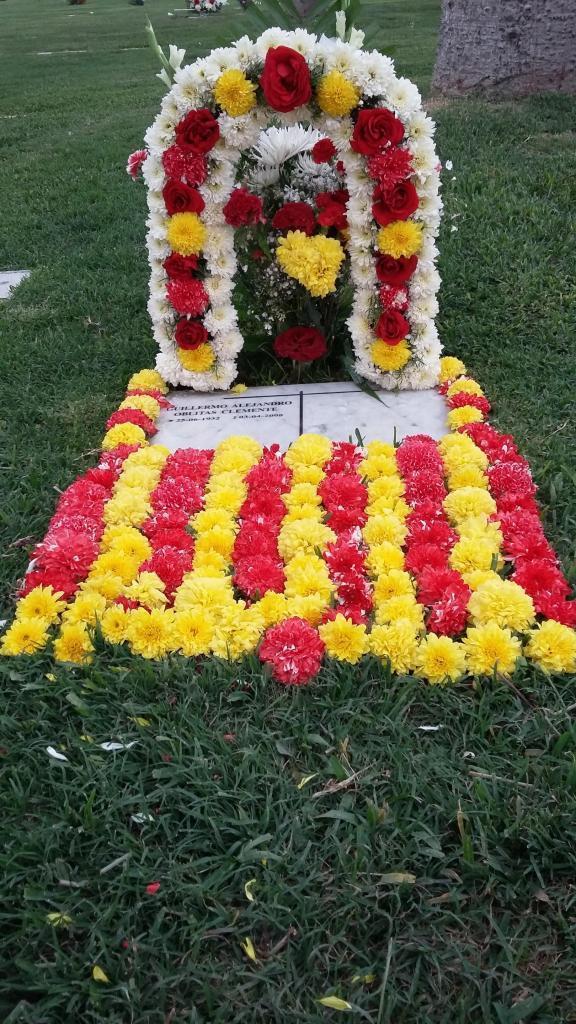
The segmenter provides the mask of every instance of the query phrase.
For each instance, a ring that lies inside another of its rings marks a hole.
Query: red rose
[[[171,253],[164,261],[163,265],[166,272],[171,279],[185,280],[193,278],[193,273],[198,267],[198,257],[194,255],[189,256],[185,256],[175,253]]]
[[[376,269],[378,280],[381,282],[397,286],[401,285],[411,277],[416,268],[418,260],[417,256],[393,258],[387,255],[380,255],[376,262]]]
[[[418,195],[415,187],[409,180],[398,184],[388,189],[379,184],[374,191],[374,202],[372,209],[374,218],[380,226],[384,226],[394,221],[407,219],[418,208],[419,202]]]
[[[274,109],[281,112],[288,112],[309,101],[312,95],[312,88],[310,74],[306,60],[300,53],[286,46],[279,46],[268,49],[260,82],[267,104]]]
[[[273,228],[283,231],[294,230],[300,230],[309,236],[314,233],[316,225],[316,218],[312,208],[307,202],[287,202],[275,213],[271,223]]]
[[[377,337],[385,340],[388,344],[395,345],[405,338],[411,329],[409,323],[402,314],[394,310],[389,310],[381,315],[376,326],[376,331]]]
[[[319,224],[326,227],[334,227],[340,230],[344,230],[347,226],[346,205],[349,195],[345,189],[330,193],[317,193],[316,200],[319,212],[317,219]]]
[[[389,110],[385,108],[362,109],[358,114],[351,141],[351,148],[358,153],[368,156],[374,155],[390,144],[397,144],[404,138],[404,128],[401,121]]]
[[[311,153],[314,162],[318,164],[327,163],[336,155],[337,150],[333,142],[329,138],[325,138],[318,141],[312,148]]]
[[[183,349],[193,350],[197,348],[202,344],[207,342],[209,337],[208,332],[204,326],[200,321],[190,320],[183,318],[177,322],[175,332],[175,340],[178,346]]]
[[[180,212],[191,212],[199,214],[205,209],[205,203],[199,191],[182,182],[174,180],[169,180],[163,189],[163,196],[167,212],[170,215]]]
[[[238,188],[233,190],[228,201],[223,209],[224,216],[227,223],[236,228],[257,223],[263,219],[262,214],[262,202],[260,198],[243,188]]]
[[[309,362],[327,354],[327,348],[325,336],[321,331],[310,327],[294,327],[281,332],[276,338],[273,346],[275,354],[282,358],[288,358],[302,362]]]
[[[219,124],[208,109],[191,110],[176,127],[176,136],[179,146],[185,151],[190,151],[201,154],[206,154],[213,148],[220,136]]]

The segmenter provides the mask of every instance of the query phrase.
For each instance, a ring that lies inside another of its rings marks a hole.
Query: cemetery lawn
[[[0,708],[0,876],[0,1017],[7,1022],[130,1022],[137,1024],[308,1024],[347,1017],[379,1024],[562,1022],[576,1020],[576,778],[575,681],[521,669],[512,681],[439,689],[389,677],[376,667],[327,669],[310,689],[285,691],[263,679],[257,665],[195,667],[182,660],[157,664],[98,653],[90,669],[55,668],[44,658],[3,661]],[[156,113],[162,90],[142,31],[147,13],[162,41],[187,45],[190,59],[211,46],[216,28],[232,38],[244,34],[237,0],[217,22],[169,19],[167,0],[147,0],[144,9],[120,0],[90,0],[81,8],[50,0],[8,0],[0,5],[1,269],[31,269],[32,275],[0,309],[3,477],[1,571],[4,615],[11,613],[14,583],[26,568],[26,551],[43,535],[58,492],[93,460],[106,417],[119,405],[130,372],[153,364],[154,348],[146,310],[147,270],[144,247],[144,191],[124,175],[124,163]],[[534,468],[549,534],[574,581],[576,471],[573,234],[576,101],[551,95],[515,103],[433,102],[441,157],[455,166],[443,176],[446,213],[441,236],[441,333],[447,352],[462,356],[495,405],[495,425],[515,435]],[[433,62],[439,5],[433,0],[373,0],[380,44],[426,92]],[[340,1013],[317,1002],[328,995],[352,1004]],[[245,364],[242,379],[256,383],[256,364]],[[110,739],[131,746],[114,752],[100,749]],[[53,760],[48,745],[68,759]]]

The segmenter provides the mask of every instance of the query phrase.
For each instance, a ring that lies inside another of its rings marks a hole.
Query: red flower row
[[[283,592],[285,581],[283,564],[278,549],[278,537],[286,509],[281,496],[289,490],[292,474],[279,452],[279,445],[265,449],[261,459],[246,476],[247,496],[239,512],[241,526],[235,541],[232,558],[234,570],[234,583],[242,595],[255,601],[267,591]]]
[[[327,523],[336,534],[336,539],[326,549],[325,558],[332,582],[336,585],[336,605],[324,616],[325,620],[341,614],[356,624],[366,622],[373,605],[371,585],[367,575],[365,562],[366,550],[360,531],[367,522],[366,506],[369,495],[358,470],[363,455],[355,445],[345,442],[333,443],[331,460],[324,467],[326,475],[318,490],[328,514]]]

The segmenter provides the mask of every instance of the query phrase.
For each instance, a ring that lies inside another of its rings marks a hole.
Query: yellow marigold
[[[343,248],[337,239],[321,235],[307,236],[303,231],[290,231],[279,239],[276,251],[276,259],[284,271],[304,287],[315,297],[324,297],[335,290],[337,277],[345,255]]]
[[[374,364],[383,371],[388,372],[398,371],[404,367],[411,357],[411,351],[408,343],[406,339],[402,339],[398,344],[391,345],[382,339],[377,338],[371,347],[371,354]]]
[[[258,610],[253,607],[247,609],[244,602],[238,601],[231,607],[227,606],[219,610],[218,614],[215,620],[215,627],[211,647],[213,654],[230,661],[236,661],[245,655],[253,652],[258,645],[264,630],[264,621]]]
[[[232,435],[222,440],[218,445],[216,449],[216,455],[226,452],[233,451],[241,451],[249,453],[255,461],[262,455],[262,445],[249,435],[239,435]]]
[[[214,620],[211,615],[206,613],[206,609],[199,606],[196,606],[176,613],[174,623],[174,643],[176,648],[181,650],[182,654],[188,657],[209,654],[214,634]]]
[[[510,629],[501,627],[492,621],[484,625],[469,628],[463,642],[467,660],[468,669],[475,675],[491,675],[495,672],[506,675],[513,672],[521,652],[520,642],[512,633]]]
[[[63,616],[62,623],[82,622],[93,626],[99,618],[100,619],[106,607],[106,599],[103,595],[96,592],[84,591],[77,594],[74,601],[69,605]]]
[[[369,573],[374,576],[379,576],[383,575],[392,569],[404,569],[404,556],[402,550],[398,547],[388,542],[385,542],[371,548],[366,557],[366,566]]]
[[[443,383],[454,380],[456,378],[465,374],[466,370],[465,364],[458,358],[449,356],[440,358],[440,382]]]
[[[493,543],[488,539],[474,538],[461,538],[453,547],[449,557],[450,566],[455,570],[463,575],[479,569],[488,571],[492,566],[496,553]]]
[[[366,451],[369,458],[376,457],[387,457],[395,460],[396,456],[396,447],[391,443],[377,439],[369,442],[366,447]]]
[[[478,409],[473,406],[466,405],[449,411],[447,415],[447,421],[451,430],[456,430],[460,427],[469,423],[479,422],[483,421],[484,417],[483,413]]]
[[[110,450],[115,448],[120,445],[144,445],[148,444],[145,432],[141,427],[131,423],[122,423],[114,426],[109,429],[104,436],[101,447],[105,450]]]
[[[130,489],[126,489],[114,495],[104,506],[103,519],[106,524],[118,524],[126,526],[133,526],[140,525],[151,514],[152,510],[149,500],[143,498],[141,492]]]
[[[244,501],[246,496],[245,487],[244,489],[232,486],[227,486],[213,490],[206,494],[204,504],[206,509],[222,509],[232,513],[237,513]]]
[[[292,470],[301,465],[322,467],[330,458],[332,453],[332,444],[328,438],[315,434],[303,434],[291,444],[286,453],[285,458],[286,463]]]
[[[117,574],[109,572],[90,574],[86,580],[82,583],[80,588],[82,592],[96,593],[101,595],[109,602],[114,600],[121,594],[124,584],[123,579]]]
[[[213,350],[208,343],[203,343],[195,349],[178,349],[178,356],[183,368],[191,372],[201,373],[207,371],[213,366],[215,357]]]
[[[414,596],[415,592],[415,586],[409,574],[402,570],[392,569],[387,573],[377,578],[374,584],[373,592],[375,604],[380,604],[392,598],[405,595],[410,596]]]
[[[282,621],[288,617],[286,597],[282,594],[277,593],[273,591],[267,591],[260,600],[254,603],[253,607],[257,609],[262,618],[266,628]]]
[[[404,487],[399,477],[395,458],[384,454],[371,454],[359,464],[359,473],[366,478],[375,486],[369,488],[369,495],[371,499],[394,493],[394,496],[399,496],[404,493]]]
[[[218,79],[214,88],[214,97],[218,105],[231,117],[239,117],[249,112],[256,104],[256,85],[247,78],[241,70],[232,68],[223,72]]]
[[[472,463],[464,463],[448,473],[448,482],[450,490],[455,490],[464,487],[478,487],[486,490],[488,486],[488,479],[485,473],[476,465]]]
[[[122,473],[120,482],[117,490],[131,487],[144,492],[148,491],[152,491],[158,482],[160,475],[160,470],[153,466],[135,465],[130,465]]]
[[[495,553],[499,550],[502,543],[502,534],[498,523],[489,520],[486,514],[482,513],[477,515],[471,516],[461,521],[458,526],[458,531],[461,538],[474,539],[489,541],[493,546]]]
[[[228,529],[219,526],[215,526],[210,530],[198,534],[196,540],[196,552],[216,551],[226,557],[230,556],[235,543],[235,533],[233,529]]]
[[[192,574],[187,576],[175,595],[174,608],[178,611],[184,610],[189,607],[197,605],[217,612],[225,605],[234,604],[234,597],[231,577],[218,577],[198,576]]]
[[[134,390],[138,389],[149,390],[156,390],[161,391],[165,395],[168,391],[168,387],[161,375],[155,369],[144,369],[132,375],[128,383],[128,390]]]
[[[317,576],[322,575],[326,577],[329,575],[327,565],[323,558],[318,555],[301,551],[288,561],[285,566],[285,574],[287,582],[306,573]]]
[[[43,619],[47,623],[51,624],[57,621],[60,614],[66,606],[66,602],[62,597],[62,593],[54,591],[53,587],[40,585],[34,588],[25,596],[19,600],[16,609],[16,619]]]
[[[335,588],[330,579],[327,568],[325,565],[322,570],[314,571],[307,571],[306,568],[293,569],[286,578],[285,593],[287,597],[300,596],[319,596],[327,605]]]
[[[279,534],[278,546],[281,557],[286,563],[300,551],[313,553],[317,548],[322,550],[335,539],[335,534],[329,527],[321,523],[306,519],[288,523],[283,525]]]
[[[174,213],[168,220],[167,235],[168,242],[172,250],[184,256],[197,255],[201,253],[206,241],[206,228],[197,214],[189,212]]]
[[[142,560],[138,555],[131,556],[121,550],[117,550],[113,548],[100,554],[92,566],[90,575],[97,578],[106,575],[110,575],[121,578],[123,585],[131,582],[137,572]]]
[[[446,393],[449,398],[456,393],[463,393],[483,397],[484,393],[480,385],[474,380],[470,378],[461,377],[449,386]]]
[[[424,611],[422,605],[410,594],[400,594],[375,605],[375,619],[378,624],[387,623],[392,623],[398,620],[405,620],[411,623],[414,631],[419,631],[423,628],[424,620]]]
[[[492,515],[496,510],[496,503],[490,494],[484,488],[468,487],[462,487],[450,492],[443,502],[443,506],[452,523],[456,524],[470,517],[481,513]]]
[[[201,577],[221,577],[228,575],[229,559],[221,553],[214,550],[208,551],[196,551],[194,559],[194,578]]]
[[[480,585],[470,598],[468,608],[475,625],[482,625],[494,621],[497,625],[521,632],[525,631],[534,620],[535,614],[532,600],[526,592],[518,585],[512,581],[497,578],[493,578]]]
[[[125,463],[125,467],[140,466],[154,467],[161,469],[164,465],[170,453],[169,449],[163,445],[155,444],[131,453]]]
[[[297,483],[292,486],[291,490],[282,496],[282,500],[288,509],[294,508],[295,506],[308,504],[317,505],[321,505],[321,498],[315,486],[309,483]]]
[[[167,600],[165,593],[165,584],[161,578],[154,572],[146,571],[141,571],[125,591],[125,596],[131,600],[137,601],[148,609],[161,608],[166,604]]]
[[[58,637],[54,643],[54,655],[57,661],[79,664],[91,662],[93,647],[85,622],[72,622],[63,626]]]
[[[534,630],[530,633],[528,642],[525,647],[525,653],[539,668],[548,673],[557,672],[576,672],[576,631],[554,620],[548,620],[543,622]]]
[[[230,513],[226,509],[220,508],[212,508],[202,510],[194,515],[191,520],[191,524],[193,528],[197,533],[206,532],[217,526],[226,528],[230,527],[231,519]],[[239,529],[239,525],[235,523],[236,530]]]
[[[174,635],[174,613],[172,609],[158,608],[153,608],[149,611],[144,608],[137,608],[132,611],[129,619],[127,635],[133,653],[137,654],[147,659],[160,659],[175,648]]]
[[[319,107],[324,112],[333,117],[338,117],[347,115],[358,105],[361,94],[358,88],[338,70],[332,70],[321,78],[317,87],[316,96]]]
[[[105,532],[106,542],[103,546],[106,550],[111,550],[124,556],[130,559],[138,559],[142,562],[148,559],[152,552],[151,544],[145,536],[133,527],[117,526],[107,528]],[[107,531],[115,530],[114,536]]]
[[[119,407],[120,410],[132,409],[137,410],[142,412],[152,420],[156,420],[160,411],[160,406],[157,400],[153,397],[149,395],[132,395],[123,400]]]
[[[371,516],[366,523],[362,531],[365,542],[370,545],[377,545],[387,541],[397,546],[402,546],[408,531],[403,521],[392,513],[385,515],[381,515]]]
[[[422,245],[422,224],[407,220],[392,222],[379,230],[377,240],[378,247],[381,253],[391,256],[396,259],[400,257],[409,257],[419,253]]]
[[[208,493],[213,493],[222,490],[226,490],[230,488],[241,489],[245,490],[244,477],[244,473],[236,470],[224,470],[212,473],[209,479],[207,487]]]
[[[312,484],[316,487],[323,480],[326,475],[319,465],[310,465],[298,464],[293,467],[293,473],[292,480],[293,484],[306,483]]]
[[[297,505],[284,515],[283,524],[303,520],[313,520],[320,523],[324,520],[325,511],[317,505]]]
[[[228,472],[234,472],[245,476],[260,458],[261,451],[256,455],[247,450],[241,448],[237,450],[227,449],[221,451],[217,450],[211,468],[212,474]]]
[[[433,685],[439,685],[458,680],[463,674],[465,670],[465,652],[463,646],[446,636],[438,636],[434,634],[430,634],[421,642],[415,657],[415,667],[417,674]]]
[[[392,497],[382,496],[371,502],[366,507],[366,512],[371,517],[375,517],[385,515],[392,513],[403,521],[409,513],[410,509],[403,500],[398,500]]]
[[[493,569],[473,569],[473,570],[461,572],[461,575],[464,581],[470,588],[473,591],[477,590],[481,585],[489,580],[502,578]]]
[[[119,645],[127,640],[128,634],[131,611],[127,611],[120,605],[111,605],[103,613],[100,625],[103,637],[108,643],[115,645]]]
[[[357,625],[338,613],[334,619],[319,626],[319,633],[325,645],[328,656],[347,663],[356,664],[367,650],[368,644],[365,624]]]
[[[405,674],[413,669],[418,648],[418,642],[412,622],[405,619],[401,619],[389,624],[373,626],[369,639],[369,649],[371,653],[383,660],[389,661],[391,670],[396,673]]]
[[[326,603],[321,596],[315,595],[309,595],[307,596],[296,596],[286,599],[286,617],[297,617],[303,619],[313,626],[318,626],[322,620],[326,607]]]
[[[46,646],[48,639],[48,632],[49,620],[41,618],[23,616],[16,619],[2,637],[0,653],[7,656],[16,656],[22,654],[32,654]]]

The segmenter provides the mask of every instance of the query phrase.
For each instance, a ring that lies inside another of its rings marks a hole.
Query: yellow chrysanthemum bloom
[[[161,658],[174,649],[174,614],[172,609],[166,609],[154,608],[149,611],[143,607],[131,611],[127,633],[128,639],[133,652],[147,659],[157,659]]]
[[[576,631],[554,620],[548,620],[543,622],[534,630],[530,634],[528,642],[525,647],[525,653],[539,668],[548,673],[557,672],[576,672]]]
[[[262,453],[262,445],[249,435],[232,435],[219,443],[216,449],[216,455],[226,452],[233,451],[241,451],[249,453],[256,462]]]
[[[447,421],[450,429],[455,430],[464,425],[470,423],[481,422],[484,418],[483,412],[473,406],[466,405],[449,411],[447,415]]]
[[[324,112],[333,117],[339,117],[347,115],[358,105],[361,94],[358,88],[338,70],[332,70],[321,78],[317,87],[316,96],[319,107]]]
[[[219,577],[197,576],[193,574],[187,576],[175,595],[174,607],[178,612],[197,605],[207,609],[211,609],[217,612],[223,607],[234,603],[234,596],[231,577]]]
[[[119,575],[108,572],[100,574],[90,574],[86,580],[81,584],[80,588],[81,592],[101,594],[105,599],[107,603],[114,600],[121,594],[124,584],[123,580]]]
[[[391,670],[396,673],[402,674],[410,672],[414,668],[416,656],[418,649],[418,642],[412,621],[405,619],[400,619],[392,623],[384,625],[374,625],[369,637],[369,649],[371,653],[383,660],[389,661]]]
[[[174,639],[175,647],[180,649],[183,655],[190,657],[208,654],[210,650],[214,634],[214,621],[211,615],[206,613],[206,609],[199,606],[196,606],[176,613],[174,623]]]
[[[241,448],[237,450],[229,449],[217,450],[216,454],[212,463],[211,470],[212,474],[218,474],[226,472],[233,472],[245,476],[249,471],[259,460],[261,451],[257,454]]]
[[[396,449],[392,443],[376,439],[369,442],[366,447],[367,457],[372,458],[385,457],[395,459],[396,455]]]
[[[318,486],[325,476],[325,472],[317,465],[311,465],[298,464],[293,467],[292,484],[307,483]]]
[[[178,349],[178,357],[184,369],[193,372],[199,373],[208,371],[213,366],[215,359],[213,350],[208,343],[203,343],[195,349]]]
[[[222,490],[226,490],[230,488],[241,489],[245,492],[246,488],[244,482],[244,473],[231,470],[227,470],[216,473],[212,473],[209,479],[207,487],[208,493],[213,493]]]
[[[8,656],[16,656],[22,654],[32,654],[45,647],[48,641],[48,629],[49,623],[48,619],[27,617],[22,616],[16,619],[2,637],[0,648],[0,654]]]
[[[388,542],[385,542],[371,548],[366,557],[366,566],[370,575],[375,576],[380,576],[385,574],[392,569],[404,569],[404,556],[402,550],[398,547]]]
[[[85,591],[79,593],[73,602],[68,607],[63,616],[62,623],[82,622],[93,626],[102,615],[106,607],[106,598],[102,595],[96,592]]]
[[[130,617],[133,612],[125,610],[121,605],[112,605],[104,611],[100,624],[103,637],[108,643],[118,645],[126,641],[128,634]]]
[[[85,622],[72,622],[63,626],[59,635],[54,644],[54,655],[57,661],[79,664],[91,662],[93,647]]]
[[[465,670],[465,652],[463,646],[446,636],[438,636],[430,633],[420,644],[415,657],[415,667],[416,673],[435,686],[457,681],[463,674]]]
[[[25,596],[19,600],[16,609],[16,619],[41,619],[50,624],[56,622],[60,614],[66,606],[66,602],[63,598],[61,592],[55,592],[52,586],[40,586],[34,588]]]
[[[315,486],[309,483],[297,483],[292,486],[291,490],[283,495],[282,499],[287,509],[292,509],[297,506],[309,504],[319,506],[321,503],[321,498]]]
[[[459,358],[448,356],[440,358],[440,383],[445,383],[465,374],[466,370],[465,364]]]
[[[304,568],[294,569],[287,575],[285,589],[286,597],[303,596],[316,596],[320,598],[327,604],[330,600],[331,596],[334,591],[334,586],[330,579],[326,565],[322,571],[309,572]]]
[[[415,592],[414,582],[408,573],[402,570],[392,569],[387,573],[377,578],[374,584],[373,593],[375,604],[380,604],[394,597],[407,596],[414,596]]]
[[[190,522],[193,529],[196,533],[206,532],[217,526],[219,527],[228,528],[231,522],[231,517],[229,512],[222,508],[211,508],[202,510],[193,516]],[[234,525],[239,529],[238,523]]]
[[[132,375],[128,383],[128,390],[134,390],[138,389],[147,390],[157,390],[165,394],[168,392],[168,387],[161,375],[155,369],[144,369]]]
[[[122,474],[116,493],[120,490],[127,488],[132,488],[145,492],[152,491],[158,482],[160,475],[160,470],[155,467],[139,465],[131,465],[126,468]]]
[[[310,520],[299,520],[294,522],[290,522],[282,526],[278,539],[278,548],[282,558],[286,563],[300,551],[314,553],[316,548],[322,550],[331,542],[335,540],[335,534],[327,525]]]
[[[488,465],[488,459],[484,452],[465,434],[455,433],[446,435],[439,441],[439,446],[446,469],[450,472],[455,470],[460,464],[474,464],[484,470]]]
[[[368,644],[365,624],[357,625],[338,613],[334,619],[319,626],[319,634],[325,645],[327,656],[352,664],[356,664],[367,650]]]
[[[363,528],[363,537],[366,543],[373,546],[387,541],[397,546],[402,546],[408,531],[403,521],[392,513],[385,515],[378,515],[370,517]]]
[[[253,606],[261,615],[266,628],[282,621],[288,617],[286,596],[273,591],[267,591],[260,600],[256,602]]]
[[[513,581],[493,578],[480,585],[470,598],[468,608],[475,625],[483,625],[490,622],[494,622],[501,627],[506,627],[519,632],[525,631],[534,620],[535,614],[532,600],[526,592]]]
[[[313,520],[320,523],[324,520],[325,511],[322,507],[315,505],[298,505],[287,512],[283,519],[283,524],[303,520]]]
[[[245,500],[246,494],[245,487],[244,489],[232,486],[227,486],[216,489],[206,494],[204,504],[206,510],[211,509],[222,509],[232,513],[237,513]]]
[[[132,560],[138,559],[141,563],[151,557],[152,549],[151,545],[146,537],[137,530],[131,527],[119,526],[121,527],[108,527],[106,532],[111,529],[115,529],[116,533],[113,537],[109,533],[105,547],[108,550]]]
[[[253,652],[257,647],[264,630],[264,621],[258,610],[254,606],[247,610],[244,602],[238,601],[231,607],[227,606],[219,610],[215,623],[215,627],[211,647],[212,651],[216,656],[232,661],[238,660],[245,655]]]
[[[397,371],[403,368],[409,360],[411,356],[411,351],[408,343],[406,339],[402,339],[398,344],[392,345],[388,344],[385,340],[377,338],[371,347],[371,356],[374,363],[378,368],[385,372],[392,372]]]
[[[419,253],[422,245],[422,234],[423,230],[421,224],[407,220],[402,220],[393,222],[378,230],[377,243],[379,251],[396,259],[400,257],[409,257]]]
[[[210,577],[214,578],[228,575],[229,562],[229,558],[214,550],[208,551],[196,551],[194,559],[194,571],[191,578]]]
[[[424,610],[421,604],[417,602],[414,596],[409,594],[400,594],[375,605],[375,619],[378,624],[387,623],[392,623],[398,620],[404,620],[409,621],[416,632],[423,630],[424,620]]]
[[[461,539],[476,539],[490,542],[493,546],[495,552],[499,551],[502,543],[502,534],[498,522],[490,521],[484,512],[477,515],[468,517],[460,522],[458,526],[458,530]]]
[[[448,482],[450,490],[454,490],[465,487],[477,487],[485,489],[488,487],[488,478],[478,466],[472,463],[463,463],[448,474]]]
[[[337,277],[342,263],[345,258],[344,249],[337,239],[321,235],[307,236],[303,231],[289,231],[278,240],[276,251],[276,259],[286,274],[296,280],[309,291],[313,297],[324,297],[335,290]]]
[[[369,495],[370,499],[393,494],[396,498],[404,493],[404,487],[399,477],[395,458],[384,454],[370,454],[359,464],[359,474],[371,482],[369,489]]]
[[[92,566],[90,576],[96,578],[108,575],[119,577],[124,585],[130,583],[137,572],[142,560],[138,555],[129,556],[126,552],[113,548],[100,554]]]
[[[490,494],[484,488],[468,487],[463,487],[450,492],[443,502],[443,507],[452,523],[457,524],[471,516],[483,513],[488,516],[496,513],[496,503]]]
[[[317,627],[322,620],[326,607],[326,603],[319,595],[310,595],[306,596],[297,596],[286,599],[286,617],[294,617],[302,618],[312,626]]]
[[[130,454],[125,464],[125,468],[135,466],[140,466],[155,467],[160,470],[164,465],[170,453],[169,449],[163,445],[155,444],[139,450]],[[122,475],[119,482],[121,483]]]
[[[148,443],[144,430],[135,424],[129,423],[122,423],[114,426],[109,429],[104,436],[101,447],[105,450],[111,450],[120,445],[147,445]]]
[[[513,672],[521,652],[520,642],[508,628],[502,628],[492,621],[482,626],[469,628],[463,642],[469,670],[475,675],[491,675],[495,672],[504,675],[508,675]]]
[[[454,546],[449,556],[449,563],[452,568],[463,575],[467,575],[475,570],[487,570],[491,569],[497,550],[489,539],[474,538],[461,538]]]
[[[190,212],[181,212],[175,214],[168,219],[167,236],[168,243],[173,251],[185,256],[201,254],[206,240],[206,228],[197,214]]]
[[[228,529],[219,526],[215,526],[210,530],[198,534],[196,540],[196,552],[202,552],[215,551],[225,557],[229,557],[233,549],[235,541],[235,533],[233,529]]]
[[[161,578],[154,572],[146,571],[142,571],[125,590],[125,596],[131,600],[137,601],[148,609],[161,608],[166,604],[167,600],[165,593],[165,584]]]
[[[214,88],[214,97],[218,105],[231,117],[239,117],[249,112],[256,104],[256,85],[246,78],[242,70],[231,68],[223,72],[218,79]]]
[[[462,579],[470,588],[473,591],[477,590],[481,585],[489,580],[497,579],[498,580],[501,578],[498,573],[491,569],[473,569],[475,570],[461,572]]]
[[[481,397],[483,397],[484,393],[480,385],[474,380],[470,378],[463,377],[453,382],[448,388],[446,393],[448,398],[457,393],[464,393]]]
[[[321,467],[330,459],[332,452],[332,444],[328,438],[315,434],[303,434],[291,444],[286,453],[285,458],[286,463],[292,470],[300,465]]]
[[[383,516],[392,513],[403,521],[409,513],[410,509],[402,499],[398,499],[382,496],[369,503],[366,507],[367,514],[371,517]]]

